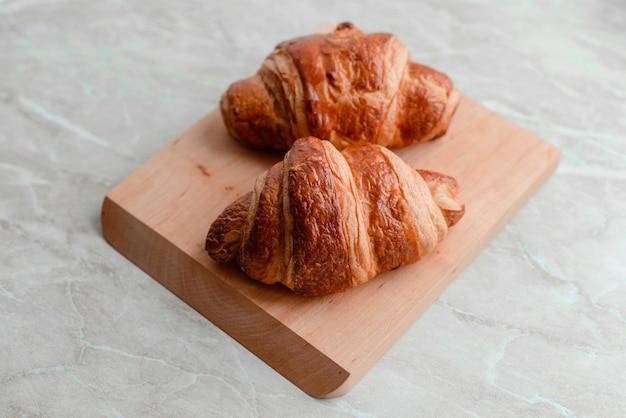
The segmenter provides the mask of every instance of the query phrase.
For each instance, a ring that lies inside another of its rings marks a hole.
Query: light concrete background
[[[618,417],[626,411],[626,7],[621,0],[534,1],[514,2],[488,1],[268,1],[0,0],[0,416],[92,417],[307,416],[359,417],[438,416],[445,417],[566,416]],[[232,81],[252,74],[277,42],[310,32],[323,23],[350,20],[366,31],[393,31],[408,46],[413,59],[448,73],[462,93],[562,149],[561,165],[550,180],[348,395],[331,401],[310,398],[116,252],[102,238],[99,221],[100,206],[107,191],[217,105],[220,95]]]

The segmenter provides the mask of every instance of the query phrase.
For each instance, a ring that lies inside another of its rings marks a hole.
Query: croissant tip
[[[348,21],[344,21],[344,22],[339,23],[336,28],[337,31],[345,30],[349,30],[354,28],[354,24]]]
[[[348,36],[356,32],[360,32],[353,23],[348,21],[344,21],[344,22],[338,24],[335,29],[334,34],[335,35],[344,35]]]
[[[461,209],[452,213],[451,216],[447,217],[446,219],[448,227],[451,227],[457,224],[463,217],[465,213],[465,205],[461,203]]]

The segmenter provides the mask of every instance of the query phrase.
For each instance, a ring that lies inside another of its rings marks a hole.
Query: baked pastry
[[[455,224],[464,214],[464,206],[458,202],[458,187],[454,178],[438,173],[411,168],[395,154],[382,146],[374,145],[348,147],[340,153],[331,143],[312,137],[298,139],[285,157],[257,179],[254,189],[229,205],[210,226],[206,240],[206,248],[212,258],[221,263],[235,259],[247,276],[267,284],[281,283],[300,295],[311,296],[328,294],[364,283],[379,273],[415,262],[432,251],[446,235],[449,227]]]
[[[410,61],[407,48],[394,35],[379,33],[366,35],[349,23],[341,23],[332,33],[307,36],[280,43],[265,60],[255,76],[233,83],[222,96],[220,106],[224,122],[233,137],[254,148],[268,150],[288,150],[297,138],[311,135],[331,141],[339,150],[350,145],[377,144],[388,147],[401,147],[435,138],[445,133],[460,97],[452,82],[446,75],[428,67]]]

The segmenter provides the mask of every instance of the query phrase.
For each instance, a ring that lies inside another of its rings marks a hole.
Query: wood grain
[[[561,155],[558,149],[463,96],[447,135],[436,140],[396,151],[409,165],[453,175],[458,181],[467,213],[434,252],[417,263],[379,276],[366,284],[339,294],[315,298],[302,298],[279,286],[267,286],[248,279],[235,264],[220,265],[212,261],[204,250],[204,240],[210,224],[232,200],[252,189],[256,177],[283,156],[256,152],[239,144],[228,136],[218,111],[210,113],[109,192],[102,205],[102,225],[104,236],[118,251],[308,394],[315,397],[334,397],[347,393],[444,290],[554,171]]]

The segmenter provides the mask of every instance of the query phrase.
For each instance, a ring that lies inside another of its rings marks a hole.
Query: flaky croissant
[[[206,248],[213,259],[222,263],[235,259],[247,276],[267,284],[281,283],[300,295],[312,296],[328,294],[364,283],[379,273],[415,262],[431,251],[446,236],[448,227],[453,225],[464,215],[464,206],[458,202],[458,186],[453,178],[442,174],[411,168],[394,153],[383,147],[375,145],[349,147],[340,152],[331,143],[312,137],[298,139],[285,157],[257,179],[254,190],[236,200],[222,212],[210,227],[206,240]]]
[[[265,60],[256,75],[232,84],[222,97],[220,107],[225,124],[233,137],[255,148],[270,150],[288,150],[296,139],[310,135],[329,140],[339,149],[356,144],[377,144],[388,147],[400,147],[432,139],[445,133],[460,97],[449,78],[444,74],[422,65],[410,61],[407,49],[395,36],[383,33],[365,35],[350,23],[344,23],[337,26],[333,33],[307,36],[280,43]]]

